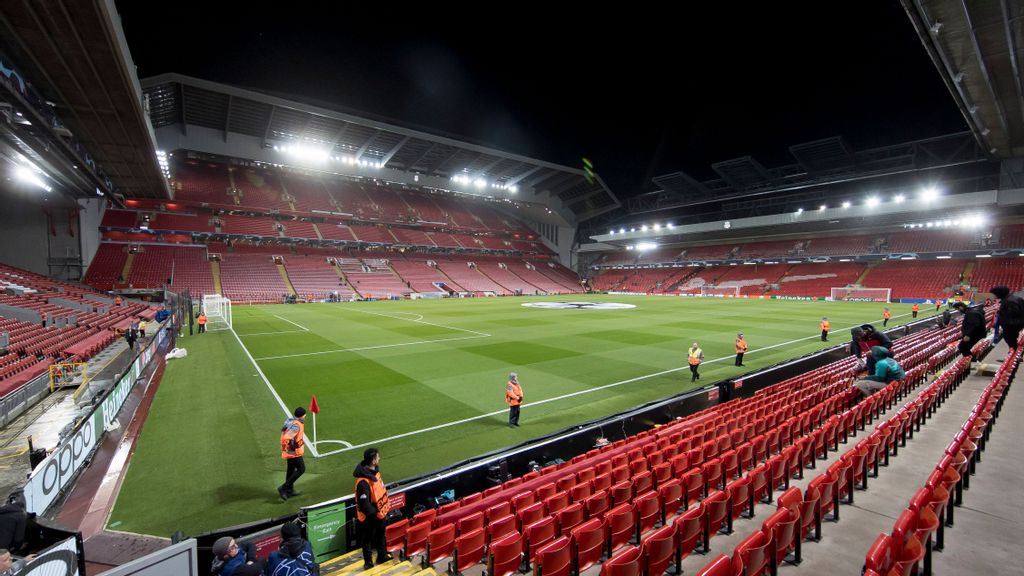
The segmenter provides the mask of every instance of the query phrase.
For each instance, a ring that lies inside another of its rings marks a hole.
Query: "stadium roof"
[[[621,203],[600,178],[588,180],[583,170],[555,164],[323,107],[264,93],[176,74],[165,74],[141,80],[152,123],[155,130],[178,124],[186,135],[190,126],[219,130],[226,143],[230,133],[259,138],[264,149],[279,145],[300,145],[315,148],[333,156],[342,156],[396,170],[450,180],[456,177],[478,180],[522,191],[521,198],[528,200],[530,195],[550,195],[582,221],[617,208]]]
[[[18,66],[18,71],[47,102],[62,125],[47,136],[46,153],[52,147],[61,147],[73,141],[80,144],[107,178],[98,178],[94,185],[126,196],[163,198],[169,196],[169,187],[160,170],[155,153],[155,138],[143,111],[141,92],[113,0],[63,0],[59,2],[5,2],[0,5],[0,37],[4,51]],[[80,183],[73,186],[79,194],[92,195],[94,187]],[[93,163],[80,159],[74,164],[87,164],[81,170],[93,167]]]
[[[1006,0],[975,2],[964,0],[900,0],[924,46],[961,111],[973,134],[984,150],[1001,159],[1024,155],[1024,80],[1021,75],[1024,63],[1021,44],[1024,40],[1024,8],[1019,1]]]

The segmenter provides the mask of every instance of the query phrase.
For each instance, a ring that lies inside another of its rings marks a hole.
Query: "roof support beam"
[[[428,148],[413,161],[408,164],[405,168],[411,170],[420,162],[431,152],[439,145],[436,142],[431,144]]]
[[[516,185],[524,179],[533,175],[544,167],[540,166],[536,166],[531,169],[509,180],[505,183],[507,186],[511,186]]]
[[[233,104],[233,96],[228,94],[228,102],[227,111],[225,117],[223,140],[227,144],[231,116]]]
[[[969,33],[969,37],[975,54],[978,65],[996,108],[1002,129],[1010,136],[1008,123],[1000,99],[996,93],[978,41],[977,36],[969,11],[966,0],[961,0],[961,4]]]
[[[373,133],[359,149],[354,154],[357,161],[361,159],[363,154],[367,151],[369,147],[382,132],[378,129]]]
[[[1000,0],[1001,9],[1003,18],[1003,26],[1008,48],[1009,56],[1012,68],[1019,108],[1024,118],[1024,87],[1022,84],[1019,65],[1017,60],[1016,47],[1014,41],[1014,36],[1010,24],[1010,16],[1007,4],[1007,0]]]
[[[263,147],[264,145],[265,147],[269,136],[277,107],[272,105],[270,114],[268,118],[262,142]]]
[[[382,166],[386,166],[394,156],[411,138],[410,136],[406,136],[401,140],[384,156],[380,162]]]
[[[334,150],[338,145],[352,124],[348,123],[344,123],[332,139],[330,150],[333,153]]]

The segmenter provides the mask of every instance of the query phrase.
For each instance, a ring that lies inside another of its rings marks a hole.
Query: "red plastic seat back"
[[[635,499],[635,504],[637,508],[639,528],[641,535],[654,528],[661,515],[661,503],[657,493],[653,491],[649,491]]]
[[[772,540],[775,544],[776,558],[777,565],[781,565],[790,550],[795,548],[795,533],[799,516],[787,508],[781,508],[766,519],[762,526],[762,531],[770,535]]]
[[[571,533],[571,549],[573,558],[580,573],[599,562],[604,550],[606,540],[605,535],[606,530],[603,521],[596,519],[592,519],[573,529]]]
[[[730,502],[728,492],[717,490],[708,495],[702,502],[702,506],[707,509],[707,515],[706,522],[709,533],[713,534],[718,531],[725,522],[729,513],[729,506]]]
[[[433,564],[451,556],[455,545],[455,524],[448,524],[430,532],[427,543],[427,564]]]
[[[497,518],[491,521],[486,527],[486,543],[489,544],[494,541],[503,539],[506,536],[517,531],[517,522],[514,516],[509,515],[502,518]]]
[[[633,546],[629,546],[610,558],[602,564],[600,576],[640,576],[640,550]]]
[[[587,511],[588,518],[601,518],[610,509],[611,505],[610,497],[607,491],[601,491],[591,496],[585,500],[585,504]]]
[[[626,502],[610,510],[606,515],[606,521],[609,528],[609,540],[613,551],[627,544],[636,530],[637,516],[635,507],[630,503]]]
[[[534,523],[524,529],[525,547],[529,552],[529,559],[532,561],[540,547],[553,540],[557,537],[557,520],[553,517],[546,517]]]
[[[426,550],[426,545],[431,529],[431,524],[428,522],[417,523],[410,526],[406,534],[406,544],[405,555],[408,556],[423,554]]]
[[[490,547],[490,551],[488,576],[509,576],[517,574],[522,562],[523,546],[523,536],[517,532],[500,540],[493,542]]]
[[[455,551],[454,572],[459,573],[479,563],[484,558],[485,544],[485,534],[482,529],[478,529],[459,536],[455,542]]]
[[[570,497],[568,492],[558,492],[544,501],[545,508],[548,515],[554,515],[561,510],[570,504]]]
[[[569,533],[572,529],[581,524],[586,518],[586,511],[581,503],[575,503],[559,511],[556,516],[558,521],[560,534],[565,535]]]
[[[705,509],[700,504],[676,518],[673,524],[676,528],[677,545],[683,558],[687,557],[691,553],[695,550],[697,545],[701,542],[703,534],[705,521]]]
[[[517,515],[519,528],[525,533],[525,528],[545,517],[544,503],[538,502],[524,509],[518,511]]]
[[[406,535],[409,525],[409,521],[405,519],[388,525],[385,530],[385,548],[388,553],[404,550],[406,543]]]
[[[477,512],[464,517],[458,521],[458,534],[466,534],[482,528],[484,527],[484,514],[481,512]]]
[[[569,576],[572,567],[570,548],[570,541],[568,537],[563,536],[545,545],[537,551],[534,574],[537,576]]]
[[[659,576],[663,574],[674,557],[676,548],[675,525],[667,525],[655,531],[641,541],[641,553],[644,576]]]
[[[662,508],[663,518],[665,520],[676,514],[681,505],[682,497],[682,484],[677,480],[673,479],[659,484],[658,492]]]
[[[734,576],[733,563],[729,556],[722,554],[717,557],[695,574],[697,576]]]
[[[738,556],[742,560],[743,572],[744,576],[759,576],[765,573],[770,565],[769,547],[771,543],[770,538],[763,532],[759,530],[754,532],[740,543],[735,549],[733,555],[734,566]]]

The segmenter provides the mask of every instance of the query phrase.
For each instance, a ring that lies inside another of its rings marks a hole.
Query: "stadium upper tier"
[[[806,239],[739,243],[735,242],[706,246],[668,246],[649,251],[626,250],[607,253],[593,264],[600,267],[617,266],[640,266],[648,264],[745,259],[755,260],[792,257],[839,256],[853,256],[875,254],[932,253],[998,249],[1017,250],[1024,249],[1024,224],[1002,226],[983,232],[975,230],[924,230]]]

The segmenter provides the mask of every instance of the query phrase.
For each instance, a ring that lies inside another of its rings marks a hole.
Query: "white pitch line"
[[[279,395],[261,369],[236,332],[231,328],[230,330],[260,376],[284,412],[288,417],[292,416],[292,411],[289,410]],[[315,445],[311,443],[308,435],[304,435],[305,443],[310,449],[311,454],[315,457],[319,457]]]
[[[273,335],[295,333],[299,333],[306,332],[306,330],[288,330],[284,331],[265,332],[259,333],[247,333],[239,334],[239,336],[254,336]]]
[[[408,346],[474,339],[490,337],[490,335],[482,335],[456,337],[432,340],[417,341],[401,343],[350,348],[333,349],[331,350],[306,353],[298,353],[294,354],[263,357],[256,358],[257,361],[261,361],[310,356],[339,353],[354,352]]]
[[[394,440],[487,418],[507,413],[507,408],[455,421],[445,423],[368,442],[351,446],[343,449],[326,452],[321,455],[323,457]],[[567,394],[529,403],[523,404],[521,408],[540,405],[631,383],[688,369],[688,365],[665,370]],[[821,334],[789,341],[749,351],[745,354],[760,352],[820,337]],[[734,354],[702,362],[702,365],[736,358]],[[838,330],[844,330],[862,325],[857,324]],[[912,315],[909,313],[893,317],[898,318]]]
[[[460,331],[489,337],[493,335],[485,333],[457,327],[438,324],[422,320],[422,317],[418,320],[393,316],[387,314],[357,309],[359,308],[340,306],[331,309],[337,310],[337,309],[381,316],[399,320],[403,320],[452,330]]]
[[[318,440],[317,443],[318,444],[328,443],[341,444],[349,448],[353,445],[345,441],[339,440]]]
[[[297,327],[304,331],[309,331],[309,329],[294,322],[288,319],[275,314],[274,316],[291,324],[292,324]]]

